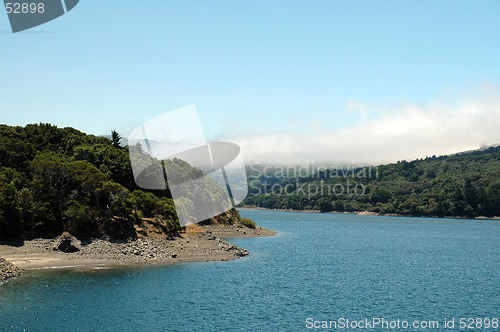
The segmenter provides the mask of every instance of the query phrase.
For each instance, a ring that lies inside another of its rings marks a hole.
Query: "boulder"
[[[73,236],[72,236],[68,234],[62,234],[58,239],[54,245],[53,249],[68,253],[75,252],[79,251],[81,248],[81,242]]]

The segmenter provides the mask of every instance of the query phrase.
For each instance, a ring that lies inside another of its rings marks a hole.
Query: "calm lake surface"
[[[278,236],[267,238],[233,239],[229,241],[251,251],[251,256],[228,262],[185,263],[168,266],[80,272],[65,270],[31,272],[0,287],[0,329],[57,330],[148,330],[157,329],[173,331],[213,330],[230,331],[307,330],[306,319],[311,318],[316,321],[345,319],[354,320],[381,318],[388,320],[455,320],[455,331],[460,318],[492,318],[500,316],[500,221],[439,219],[282,212],[255,210],[241,210],[241,215],[255,220],[259,225],[278,231]]]

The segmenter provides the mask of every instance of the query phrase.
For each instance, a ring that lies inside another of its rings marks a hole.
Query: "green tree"
[[[334,208],[331,199],[324,197],[318,201],[320,211],[323,213],[332,211]]]
[[[144,192],[140,190],[136,190],[131,194],[135,201],[135,207],[142,212],[143,216],[148,217],[153,217],[159,200],[154,194],[148,192]]]
[[[0,181],[0,238],[7,238],[11,237],[18,236],[22,233],[23,227],[21,223],[21,211],[17,197],[15,188],[13,184]]]
[[[111,139],[113,146],[113,147],[118,148],[120,147],[121,138],[122,138],[116,130],[112,130],[111,135]]]
[[[385,189],[378,188],[374,190],[371,195],[371,201],[374,203],[387,203],[392,196],[391,192]]]

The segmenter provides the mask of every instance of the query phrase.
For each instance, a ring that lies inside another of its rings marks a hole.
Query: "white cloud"
[[[234,133],[225,139],[239,144],[247,162],[256,161],[267,163],[284,163],[327,162],[337,165],[348,163],[353,163],[357,165],[386,163],[404,159],[411,160],[428,156],[448,154],[478,148],[482,145],[500,144],[500,90],[484,84],[474,96],[463,96],[452,101],[437,99],[424,105],[406,104],[387,109],[353,100],[347,101],[347,111],[360,111],[363,115],[377,113],[377,117],[362,116],[359,122],[337,130],[327,130],[321,126],[321,119],[313,119],[307,130],[289,130],[277,132]]]

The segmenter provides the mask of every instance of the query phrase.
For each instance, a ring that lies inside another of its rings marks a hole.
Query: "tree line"
[[[500,146],[484,150],[450,156],[430,157],[409,162],[403,160],[393,164],[378,166],[376,172],[371,168],[369,173],[363,168],[346,171],[335,169],[318,171],[305,177],[275,176],[271,174],[258,171],[250,173],[249,187],[251,192],[242,204],[273,209],[318,210],[325,212],[354,212],[365,211],[412,216],[448,216],[473,218],[479,216],[491,217],[500,215]],[[340,188],[358,188],[356,191],[314,191],[308,196],[304,191],[304,185],[308,188],[328,188],[325,186]]]
[[[88,135],[73,128],[59,128],[53,124],[30,124],[24,127],[0,125],[0,239],[16,237],[48,237],[60,235],[64,230],[81,237],[99,236],[122,237],[135,236],[134,225],[142,222],[143,218],[155,218],[162,226],[166,232],[174,233],[181,229],[173,201],[168,190],[141,190],[135,183],[131,167],[128,148],[120,145],[121,136],[114,130],[110,138]],[[178,162],[178,172],[187,174],[196,171],[186,163]]]

